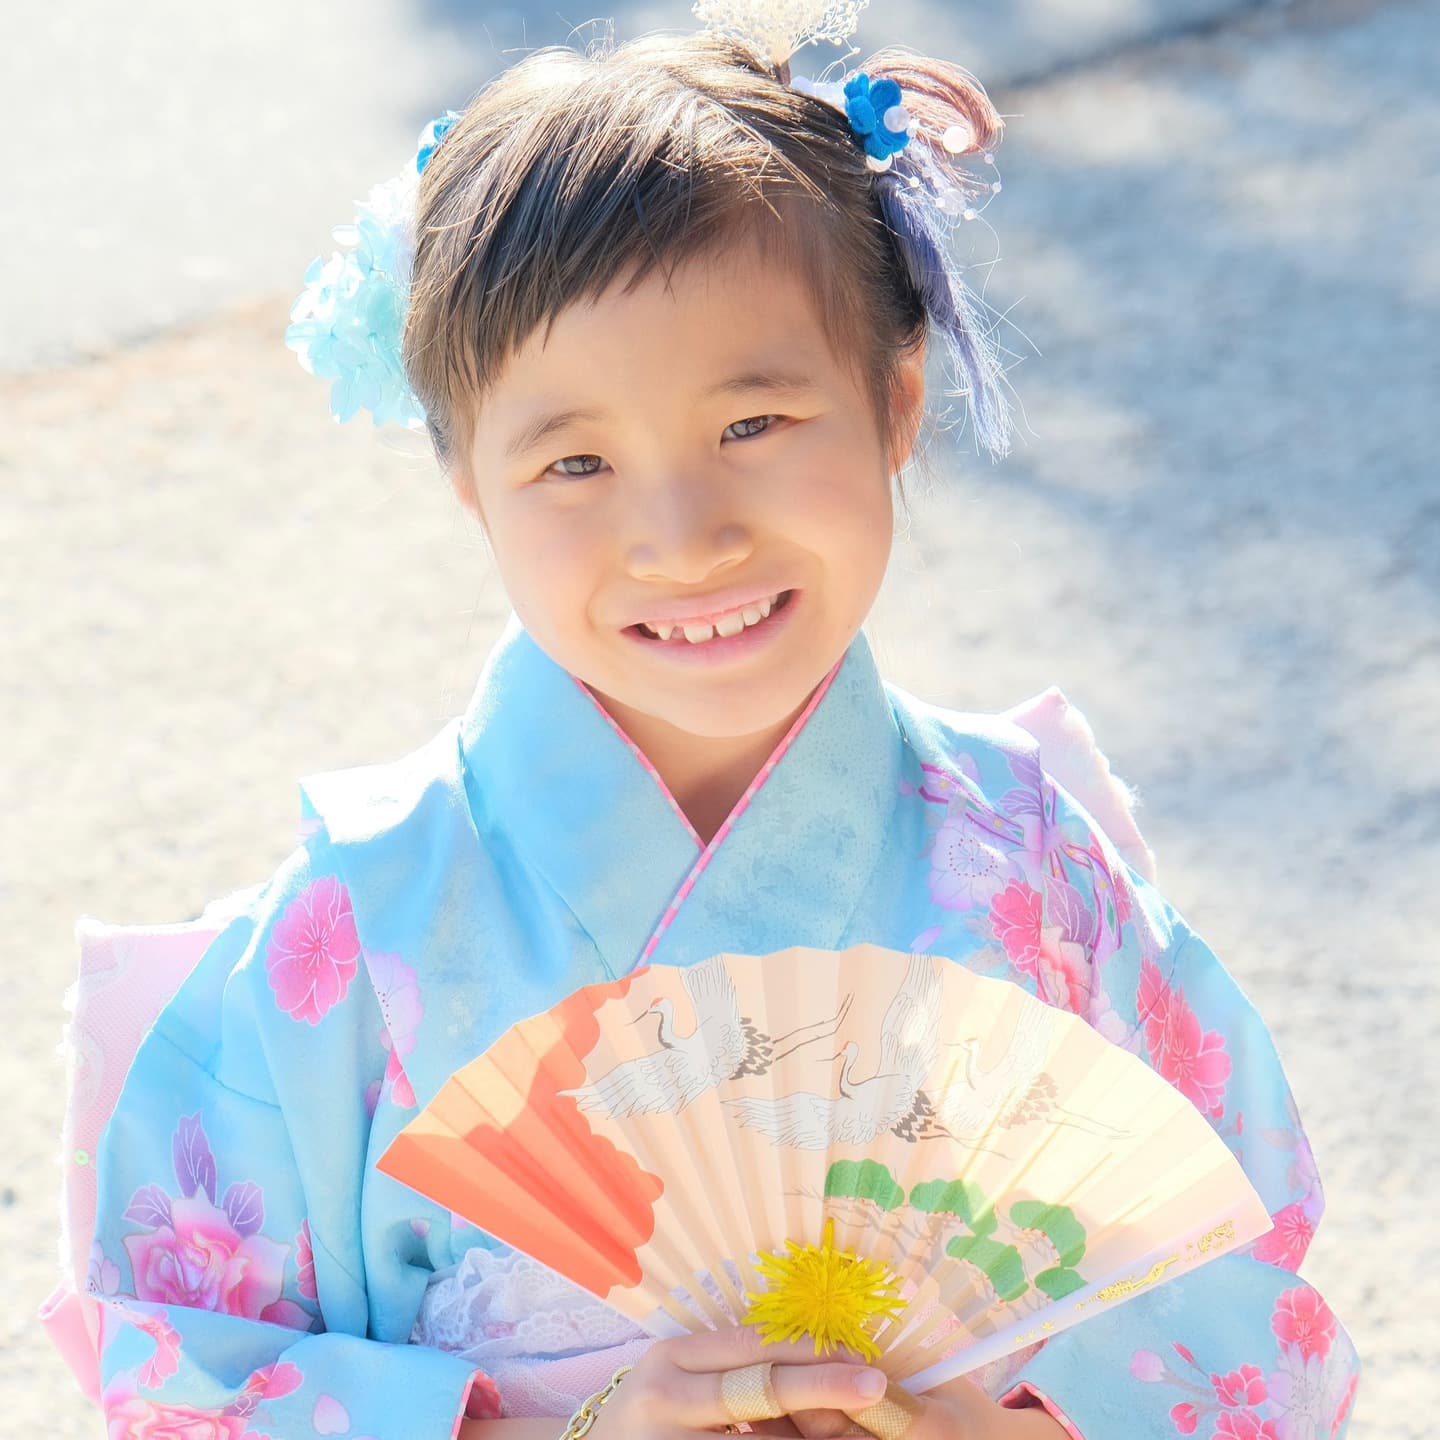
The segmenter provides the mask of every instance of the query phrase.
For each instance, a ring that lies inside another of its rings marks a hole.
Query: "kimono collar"
[[[507,843],[556,891],[597,947],[608,971],[623,975],[642,960],[683,965],[724,948],[755,952],[797,943],[834,948],[883,849],[885,830],[899,792],[901,738],[891,704],[862,631],[708,848],[704,847],[643,757],[583,685],[547,656],[512,613],[461,721],[460,742],[469,802],[481,842]]]

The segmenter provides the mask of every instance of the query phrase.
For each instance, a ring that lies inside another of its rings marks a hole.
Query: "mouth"
[[[662,636],[660,627],[644,624],[628,625],[621,633],[628,642],[660,661],[684,667],[733,664],[772,646],[795,621],[795,614],[803,608],[801,590],[781,590],[775,598],[744,607],[730,615],[721,615],[718,624],[660,625],[669,633]]]
[[[776,623],[774,617],[785,609],[797,592],[791,589],[732,611],[712,622],[698,621],[683,624],[658,620],[652,624],[641,622],[628,627],[626,631],[652,644],[683,647],[701,647],[720,644],[740,638],[749,633],[766,630]]]

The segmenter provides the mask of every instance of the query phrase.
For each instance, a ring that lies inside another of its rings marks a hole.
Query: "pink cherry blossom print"
[[[326,1393],[319,1396],[315,1403],[312,1415],[312,1425],[316,1434],[322,1436],[344,1435],[351,1427],[350,1417],[344,1405],[332,1395]]]
[[[1256,1365],[1242,1364],[1238,1369],[1225,1375],[1211,1374],[1210,1379],[1216,1396],[1222,1406],[1229,1408],[1255,1407],[1263,1403],[1267,1397],[1266,1386],[1263,1373]]]
[[[1040,893],[1021,880],[1012,880],[991,900],[990,915],[994,937],[1002,946],[1017,970],[1033,976],[1040,956],[1043,903]]]
[[[297,1290],[302,1297],[314,1301],[318,1300],[314,1267],[313,1247],[308,1220],[302,1222],[294,1240],[297,1269]]]
[[[961,910],[990,905],[991,899],[1008,883],[1011,868],[1004,854],[970,815],[961,808],[949,813],[936,832],[930,854],[929,888],[933,900],[946,909]]]
[[[1147,1047],[1153,1053],[1158,1050],[1163,1035],[1169,997],[1169,989],[1156,962],[1147,958],[1141,961],[1137,992],[1137,1017],[1144,1026]]]
[[[1178,1433],[1185,1436],[1194,1434],[1198,1425],[1198,1412],[1196,1406],[1186,1401],[1173,1406],[1169,1413],[1171,1421]]]
[[[395,1104],[414,1108],[417,1098],[403,1067],[403,1060],[414,1048],[423,1012],[415,971],[395,953],[365,951],[365,961],[381,1014],[382,1025],[379,1039],[388,1053],[385,1077]]]
[[[254,1372],[246,1386],[257,1383],[260,1396],[263,1400],[273,1400],[295,1392],[303,1382],[303,1374],[295,1364],[286,1361],[273,1363]]]
[[[1317,1291],[1306,1284],[1281,1292],[1277,1298],[1271,1320],[1271,1328],[1283,1344],[1296,1346],[1303,1357],[1317,1356],[1322,1359],[1327,1355],[1336,1332],[1336,1319]]]
[[[171,1200],[171,1222],[147,1233],[124,1237],[123,1242],[131,1260],[136,1298],[256,1319],[273,1317],[267,1312],[280,1301],[284,1263],[289,1249],[256,1233],[241,1235],[224,1210],[215,1206],[202,1191]]]
[[[1306,1253],[1314,1232],[1314,1225],[1300,1202],[1283,1207],[1273,1218],[1274,1229],[1254,1243],[1252,1254],[1258,1259],[1287,1270],[1297,1270]]]
[[[323,876],[314,880],[288,905],[270,933],[265,962],[268,978],[280,1008],[297,1020],[316,1026],[345,994],[357,968],[360,946],[348,892],[337,876]]]
[[[1216,1421],[1216,1427],[1213,1433],[1214,1440],[1283,1440],[1273,1421],[1263,1419],[1253,1410],[1227,1410],[1221,1412]]]
[[[1183,989],[1171,991],[1152,962],[1142,961],[1137,1003],[1155,1069],[1206,1115],[1217,1118],[1223,1114],[1226,1087],[1231,1071],[1231,1063],[1222,1034],[1205,1031],[1184,999]]]
[[[1141,1349],[1134,1352],[1130,1364],[1130,1373],[1135,1379],[1147,1383],[1157,1383],[1164,1379],[1167,1373],[1167,1368],[1162,1357],[1154,1351]]]
[[[292,1362],[274,1362],[253,1371],[237,1396],[224,1410],[227,1415],[252,1417],[263,1402],[280,1398],[297,1390],[303,1382],[303,1374]],[[244,1440],[260,1440],[253,1432],[247,1430]]]
[[[1217,1032],[1203,1032],[1198,1020],[1177,991],[1172,997],[1160,1051],[1155,1060],[1161,1074],[1207,1115],[1217,1117],[1223,1113],[1226,1086],[1231,1070],[1231,1061],[1225,1050],[1225,1039]]]

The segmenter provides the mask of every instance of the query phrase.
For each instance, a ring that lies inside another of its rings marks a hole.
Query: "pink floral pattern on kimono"
[[[1276,1296],[1269,1326],[1279,1342],[1278,1355],[1269,1371],[1250,1361],[1227,1373],[1208,1372],[1188,1347],[1174,1341],[1170,1348],[1186,1369],[1175,1371],[1162,1355],[1152,1350],[1135,1350],[1129,1372],[1139,1382],[1168,1385],[1185,1395],[1168,1412],[1175,1431],[1182,1436],[1195,1435],[1205,1423],[1210,1440],[1327,1440],[1339,1434],[1348,1415],[1359,1374],[1350,1367],[1325,1367],[1339,1326],[1323,1297],[1302,1282]]]
[[[404,1107],[415,1107],[416,1099],[411,1083],[403,1068],[403,1059],[413,1050],[424,1013],[415,972],[397,953],[367,951],[365,955],[366,964],[380,1009],[382,1024],[379,1038],[388,1055],[384,1083],[390,1085],[393,1102]]]
[[[1045,925],[1045,906],[1040,893],[1022,881],[1012,880],[990,901],[990,920],[996,937],[1018,971],[1035,979],[1039,996],[1048,1003],[1086,1017],[1090,1011],[1092,995],[1092,967],[1089,953],[1082,939],[1073,938],[1064,925]],[[1046,881],[1058,894],[1063,882]]]
[[[315,1026],[346,993],[356,971],[361,949],[348,891],[336,875],[324,875],[315,879],[288,904],[271,931],[265,959],[266,972],[280,1008],[296,1020]]]
[[[310,1300],[318,1300],[318,1295],[314,1267],[313,1247],[308,1220],[303,1220],[294,1240],[297,1271],[297,1291],[303,1297]]]
[[[260,1186],[246,1180],[231,1185],[217,1206],[217,1171],[199,1113],[181,1119],[172,1141],[172,1154],[179,1193],[173,1196],[155,1183],[137,1189],[124,1216],[147,1227],[122,1239],[131,1266],[137,1300],[173,1304],[308,1329],[311,1317],[300,1307],[282,1297],[284,1269],[289,1247],[259,1234],[265,1210]]]
[[[220,1410],[154,1402],[138,1393],[125,1372],[105,1391],[104,1404],[107,1420],[107,1440],[271,1440],[249,1426],[263,1402],[290,1394],[301,1386],[304,1377],[298,1367],[289,1362],[277,1362],[253,1371],[234,1401]]]
[[[1259,1259],[1288,1270],[1297,1270],[1307,1251],[1314,1232],[1314,1225],[1303,1204],[1296,1202],[1285,1207],[1273,1216],[1274,1229],[1254,1243],[1252,1253]]]
[[[1180,990],[1171,990],[1153,960],[1141,961],[1137,1006],[1155,1069],[1208,1117],[1223,1117],[1226,1084],[1232,1071],[1224,1037],[1217,1032],[1204,1031]]]

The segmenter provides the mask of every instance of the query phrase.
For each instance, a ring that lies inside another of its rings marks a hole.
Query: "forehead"
[[[520,419],[519,408],[562,403],[582,393],[601,408],[712,388],[720,379],[753,370],[805,372],[828,385],[840,376],[809,284],[801,269],[751,240],[687,259],[666,269],[654,267],[641,279],[622,277],[597,296],[575,301],[529,335],[507,361],[478,415],[477,438],[492,438]]]

